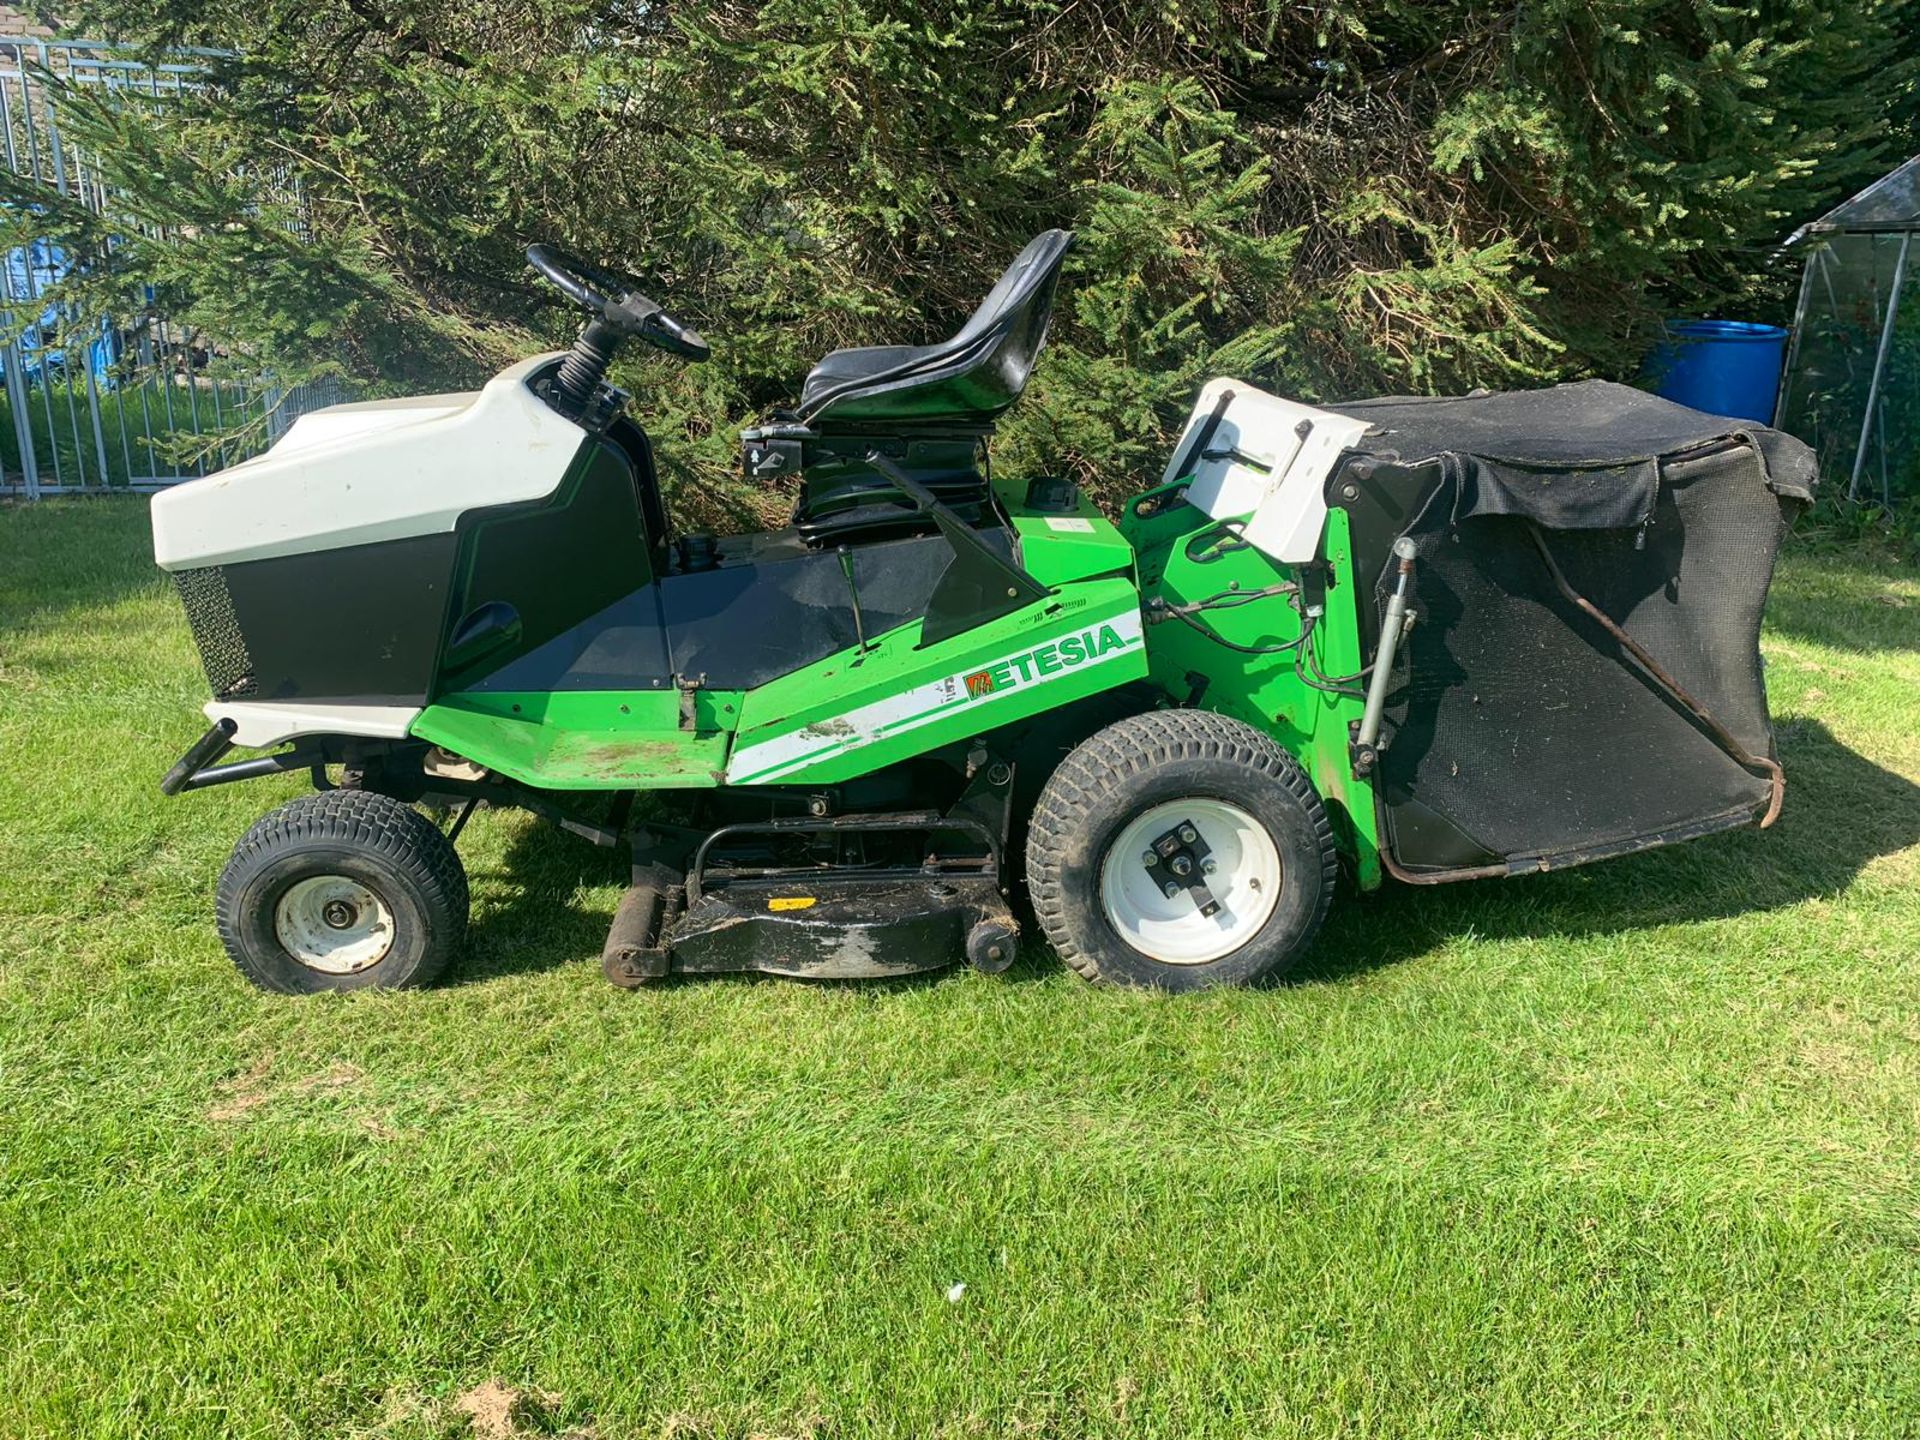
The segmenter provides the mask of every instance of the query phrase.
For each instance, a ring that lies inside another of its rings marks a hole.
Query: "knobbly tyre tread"
[[[305,843],[332,843],[365,850],[408,874],[450,922],[450,932],[429,945],[424,957],[400,983],[410,987],[429,985],[444,969],[466,934],[470,902],[469,882],[456,850],[431,821],[407,804],[375,791],[338,789],[298,797],[258,820],[235,846],[216,888],[215,924],[230,958],[246,976],[266,988],[288,990],[249,962],[240,945],[242,885],[254,867],[285,847]]]
[[[1103,979],[1098,959],[1081,948],[1069,925],[1058,859],[1068,838],[1086,828],[1093,800],[1114,785],[1180,760],[1217,760],[1251,769],[1277,779],[1306,810],[1316,839],[1321,872],[1317,905],[1291,946],[1292,954],[1305,949],[1318,933],[1329,910],[1337,876],[1337,858],[1332,827],[1320,798],[1296,759],[1269,736],[1238,720],[1202,709],[1156,710],[1128,717],[1102,729],[1074,749],[1048,779],[1030,819],[1026,863],[1029,897],[1042,931],[1062,961],[1088,981]]]

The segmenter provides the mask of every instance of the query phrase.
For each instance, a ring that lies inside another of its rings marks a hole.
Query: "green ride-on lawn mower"
[[[162,782],[167,793],[305,770],[318,791],[274,810],[242,837],[218,885],[217,926],[234,961],[257,984],[291,992],[425,984],[444,971],[464,938],[469,894],[454,843],[475,805],[519,806],[633,858],[603,957],[615,983],[738,969],[820,978],[895,975],[966,960],[994,972],[1014,959],[1024,899],[1049,945],[1085,977],[1184,990],[1280,975],[1310,946],[1344,867],[1356,890],[1553,869],[1775,818],[1781,799],[1756,638],[1777,544],[1812,487],[1812,457],[1796,440],[1595,381],[1540,392],[1304,407],[1227,378],[1206,385],[1161,480],[1109,519],[1065,479],[994,474],[986,457],[995,419],[1019,398],[1041,347],[1068,234],[1035,238],[951,341],[830,353],[805,380],[797,405],[743,434],[746,473],[797,487],[786,529],[725,537],[674,532],[647,439],[605,374],[624,344],[699,361],[707,344],[623,276],[538,245],[531,264],[591,317],[572,349],[515,364],[477,392],[337,406],[304,416],[264,455],[154,498],[155,558],[176,579],[212,689],[208,729]]]

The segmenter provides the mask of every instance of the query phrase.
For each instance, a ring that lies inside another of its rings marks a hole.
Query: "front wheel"
[[[239,841],[218,884],[216,923],[227,952],[241,972],[261,988],[286,993],[427,985],[445,968],[465,935],[469,898],[465,872],[453,847],[430,821],[400,801],[372,791],[337,790],[299,798],[264,817]]]
[[[1089,979],[1185,991],[1223,984],[1248,984],[1280,974],[1303,953],[1322,923],[1331,900],[1337,861],[1326,810],[1300,767],[1272,738],[1236,720],[1203,710],[1174,710],[1129,717],[1098,732],[1071,753],[1045,785],[1032,817],[1026,854],[1030,895],[1043,932],[1067,964]]]

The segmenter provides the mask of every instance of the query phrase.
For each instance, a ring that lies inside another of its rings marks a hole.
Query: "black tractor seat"
[[[837,422],[991,420],[1010,406],[1023,390],[1046,335],[1058,273],[1072,241],[1069,231],[1047,230],[1028,243],[961,329],[950,340],[923,347],[891,346],[832,351],[810,372],[803,385],[797,417],[816,426]]]
[[[798,410],[791,412],[796,419],[832,398],[835,393],[852,386],[868,383],[887,373],[907,371],[937,351],[940,347],[893,346],[843,349],[831,352],[811,370],[804,381]]]
[[[798,406],[743,434],[744,467],[750,480],[801,474],[804,483],[792,517],[798,532],[813,543],[855,541],[870,522],[878,533],[897,532],[904,518],[883,502],[897,491],[864,458],[874,450],[890,458],[947,504],[974,508],[989,503],[985,445],[996,420],[1022,393],[1046,337],[1058,276],[1073,237],[1064,230],[1049,230],[1030,241],[955,336],[936,345],[855,348],[831,352],[807,375]]]

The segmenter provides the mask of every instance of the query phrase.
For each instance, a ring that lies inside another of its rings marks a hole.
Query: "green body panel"
[[[918,620],[748,691],[603,690],[530,693],[454,692],[425,708],[412,734],[524,784],[551,790],[672,790],[748,784],[814,785],[844,782],[1135,680],[1150,679],[1173,703],[1199,703],[1267,731],[1300,760],[1327,805],[1363,889],[1381,881],[1373,790],[1352,774],[1347,741],[1362,701],[1313,689],[1296,675],[1293,655],[1246,656],[1173,619],[1143,626],[1142,597],[1180,604],[1301,579],[1164,490],[1161,504],[1133,502],[1118,529],[1082,500],[1073,512],[1033,510],[1003,494],[1027,572],[1052,591],[1045,599],[922,650]],[[1344,513],[1332,513],[1322,548],[1330,576],[1314,651],[1325,674],[1352,674],[1361,666],[1360,612]],[[1203,626],[1242,646],[1268,646],[1294,638],[1301,622],[1285,595],[1201,614]]]
[[[884,636],[864,654],[846,651],[748,692],[744,698],[740,732],[727,774],[729,783],[827,783],[849,779],[1145,676],[1147,672],[1137,591],[1122,577],[1065,585],[1047,599],[924,650],[915,649],[921,626],[911,623]]]
[[[1020,544],[1023,567],[1040,584],[1051,587],[1107,575],[1132,575],[1134,564],[1133,550],[1118,530],[1083,496],[1073,511],[1034,511],[1020,504],[1005,504]]]
[[[694,691],[694,728],[682,730],[680,693],[650,690],[454,694],[426,708],[412,725],[412,734],[523,783],[546,789],[574,790],[711,788],[721,783],[741,700],[740,692]]]
[[[1353,775],[1348,749],[1350,729],[1364,709],[1361,699],[1323,692],[1304,683],[1296,673],[1293,654],[1247,655],[1211,640],[1178,620],[1168,619],[1151,627],[1147,640],[1152,682],[1181,702],[1194,693],[1193,675],[1206,677],[1198,703],[1267,731],[1301,763],[1328,808],[1343,849],[1352,857],[1359,886],[1368,891],[1382,883],[1373,784]],[[1121,528],[1136,550],[1143,597],[1186,605],[1231,591],[1255,591],[1303,577],[1234,537],[1195,507],[1176,501],[1143,518],[1136,500],[1128,509]],[[1332,575],[1325,594],[1326,613],[1314,632],[1314,653],[1324,674],[1338,677],[1357,673],[1363,664],[1358,605],[1364,601],[1354,580],[1346,515],[1332,510],[1321,548]],[[1210,611],[1196,617],[1207,629],[1236,644],[1257,648],[1285,643],[1298,636],[1301,620],[1285,595]]]
[[[412,734],[515,780],[541,788],[571,790],[711,788],[721,784],[817,784],[846,780],[1130,681],[1148,673],[1137,594],[1130,580],[1119,577],[1063,586],[1046,600],[922,650],[918,621],[881,636],[863,653],[852,648],[747,692],[692,691],[693,726],[683,729],[680,693],[659,690],[452,694],[427,707],[412,725]]]

